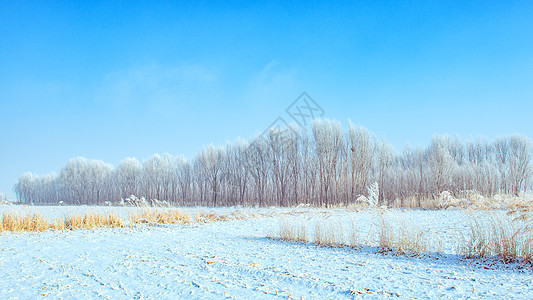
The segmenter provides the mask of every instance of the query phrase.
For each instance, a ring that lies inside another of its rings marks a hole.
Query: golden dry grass
[[[191,219],[189,215],[177,209],[168,209],[164,210],[147,208],[144,208],[136,213],[129,216],[130,225],[146,223],[151,224],[167,224],[186,223],[190,223]]]
[[[240,210],[236,210],[228,214],[220,214],[212,212],[196,212],[193,218],[194,222],[202,223],[209,222],[225,221],[234,220],[239,220],[251,218],[255,218],[261,216],[255,214],[251,212],[245,213]]]
[[[80,214],[68,215],[51,219],[42,217],[39,213],[5,212],[0,215],[0,232],[41,232],[49,230],[87,230],[99,228],[109,228],[132,227],[142,224],[154,225],[157,224],[187,224],[195,222],[205,223],[210,222],[224,221],[247,218],[249,216],[240,211],[235,211],[229,214],[220,214],[209,212],[196,213],[193,219],[189,214],[177,209],[145,208],[139,208],[136,212],[122,218],[113,212],[88,212]]]
[[[50,225],[47,220],[43,218],[40,214],[36,213],[24,215],[3,212],[0,224],[0,232],[7,231],[17,232],[26,231],[34,231],[41,232],[49,229]]]
[[[13,232],[41,232],[52,229],[53,230],[66,230],[89,229],[104,227],[125,227],[125,222],[114,213],[103,214],[101,213],[86,213],[81,215],[67,216],[50,220],[43,217],[38,213],[33,213],[23,214],[19,212],[12,212],[10,213],[4,212],[0,219],[0,232],[8,231]]]
[[[85,213],[81,215],[67,216],[61,219],[57,220],[53,220],[52,223],[56,222],[56,227],[52,226],[52,229],[65,229],[72,230],[85,229],[89,229],[105,227],[125,227],[124,221],[114,213]]]

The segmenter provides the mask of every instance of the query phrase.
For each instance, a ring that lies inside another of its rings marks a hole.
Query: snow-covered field
[[[482,214],[487,212],[468,213],[461,210],[436,211],[368,210],[357,212],[340,209],[332,210],[304,208],[292,209],[241,209],[246,214],[255,214],[254,218],[221,222],[149,226],[130,228],[46,232],[42,233],[0,233],[0,299],[31,299],[39,297],[89,299],[97,298],[112,299],[225,299],[278,298],[331,299],[369,297],[374,298],[394,297],[409,298],[533,298],[533,271],[530,267],[520,268],[516,265],[463,259],[457,255],[457,242],[467,231],[467,221],[475,214]],[[277,235],[282,219],[313,223],[316,219],[334,220],[347,224],[354,220],[359,233],[359,239],[367,245],[358,249],[321,247],[310,243],[286,242],[269,238]],[[399,256],[377,252],[377,221],[380,215],[388,221],[415,226],[426,231],[441,253],[420,257]],[[50,207],[31,207],[30,211],[37,211],[52,218],[77,210],[81,212],[94,209],[115,211],[125,214],[130,208]],[[211,211],[204,208],[185,208],[192,215],[196,210]],[[216,213],[229,213],[235,209],[215,209]],[[0,210],[23,209],[3,206]]]

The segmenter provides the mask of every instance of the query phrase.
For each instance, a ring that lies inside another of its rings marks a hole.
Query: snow
[[[435,211],[373,210],[355,211],[313,209],[309,208],[289,209],[243,209],[264,217],[200,224],[185,225],[181,224],[127,228],[35,233],[0,234],[0,299],[24,299],[48,296],[53,298],[120,299],[226,299],[275,298],[334,299],[366,297],[377,298],[391,297],[412,298],[533,298],[532,269],[494,262],[463,259],[455,254],[457,239],[465,233],[467,221],[471,214],[460,210]],[[355,220],[363,238],[368,236],[368,245],[358,249],[321,247],[311,243],[287,242],[269,238],[278,232],[281,218],[300,218],[309,222],[321,218],[345,221]],[[415,257],[399,256],[388,253],[377,253],[372,232],[375,228],[376,216],[381,215],[388,220],[400,220],[429,230],[433,239],[440,239],[442,253]],[[65,207],[33,207],[46,215],[55,216],[65,212]],[[215,209],[222,214],[236,209]],[[191,212],[195,210],[214,210],[206,208],[187,208]],[[125,212],[128,208],[107,208]]]

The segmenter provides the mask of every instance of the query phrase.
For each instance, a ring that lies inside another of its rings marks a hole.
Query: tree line
[[[361,195],[367,196],[370,185],[377,189],[378,205],[387,205],[399,199],[413,198],[420,202],[435,198],[445,190],[457,197],[473,191],[488,197],[498,194],[517,194],[531,188],[533,171],[531,139],[518,135],[497,138],[491,142],[483,138],[473,139],[464,143],[457,137],[435,135],[427,147],[414,148],[408,147],[397,153],[392,146],[366,129],[350,123],[345,131],[338,121],[324,119],[313,121],[310,132],[295,126],[287,128],[273,128],[247,141],[242,139],[224,146],[205,146],[191,161],[179,156],[156,154],[140,163],[136,158],[125,158],[116,168],[104,162],[80,157],[71,159],[59,172],[41,176],[30,173],[22,174],[14,188],[19,202],[29,204],[76,204],[99,205],[110,202],[115,203],[131,195],[151,200],[166,201],[173,205],[228,206],[232,205],[255,206],[289,206],[304,204],[326,206],[352,203]]]

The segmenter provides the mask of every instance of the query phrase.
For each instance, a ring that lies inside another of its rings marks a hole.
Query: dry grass
[[[247,218],[249,216],[240,211],[235,211],[226,215],[209,212],[197,213],[192,219],[189,214],[177,209],[145,208],[140,208],[137,212],[131,214],[125,217],[121,217],[112,212],[107,213],[101,212],[89,212],[81,214],[71,215],[51,219],[42,217],[39,213],[5,212],[0,216],[0,232],[41,232],[49,230],[87,230],[99,228],[110,228],[133,227],[142,224],[154,225],[157,224],[189,224],[195,222],[205,223],[210,222],[224,221]]]
[[[513,212],[528,212],[533,211],[533,196],[529,193],[521,193],[519,196],[507,194],[500,194],[490,197],[486,197],[473,190],[462,193],[456,198],[448,192],[445,191],[440,194],[438,198],[436,209],[460,208],[471,211],[480,210],[490,210],[507,209]]]
[[[492,215],[484,217],[474,216],[469,223],[469,232],[464,238],[458,252],[468,258],[496,258],[506,262],[510,262],[521,261],[529,264],[533,264],[533,223],[530,214],[522,214],[516,217],[511,214],[504,217],[499,217]]]
[[[184,213],[177,209],[168,209],[164,210],[147,208],[143,208],[138,212],[129,216],[130,225],[147,223],[148,224],[167,224],[186,223],[190,223],[191,219],[189,215]]]
[[[307,229],[307,220],[301,218],[297,219],[293,218],[282,218],[280,222],[279,232],[277,236],[278,239],[286,241],[311,242],[315,243],[316,245],[332,247],[342,247],[347,246],[355,248],[359,246],[359,241],[356,223],[352,220],[349,226],[347,235],[345,237],[345,231],[343,223],[339,222],[335,222],[326,218],[320,218],[314,221],[313,231],[309,232]]]
[[[212,212],[196,212],[193,218],[194,222],[201,223],[213,222],[224,221],[235,220],[239,220],[258,217],[258,215],[251,213],[244,213],[240,210],[236,210],[228,214],[220,214]]]
[[[26,231],[34,231],[41,232],[49,229],[51,224],[38,213],[28,214],[27,215],[13,214],[4,212],[0,221],[0,232],[7,231],[17,232]]]
[[[82,215],[67,216],[61,219],[51,221],[57,225],[50,227],[53,229],[66,229],[71,230],[86,229],[90,229],[106,227],[125,227],[124,221],[114,213],[109,213],[105,214],[101,213],[85,213]]]
[[[348,226],[347,224],[326,218],[319,218],[314,221],[313,233],[306,231],[307,220],[300,218],[283,218],[280,223],[279,235],[276,237],[281,240],[288,241],[311,242],[317,245],[331,247],[346,247],[357,248],[368,243],[369,237],[362,241],[357,227],[357,223],[352,219]],[[435,251],[440,243],[430,244],[429,231],[422,231],[413,226],[404,224],[406,222],[397,222],[398,226],[394,226],[390,223],[384,220],[383,216],[379,215],[378,243],[377,246],[378,252],[392,252],[399,255],[418,256],[431,251]]]
[[[533,211],[533,194],[529,193],[521,193],[519,196],[507,194],[500,194],[490,197],[486,197],[474,190],[470,190],[462,193],[455,198],[449,191],[444,191],[435,197],[431,198],[421,198],[414,196],[403,198],[398,198],[388,201],[381,206],[389,208],[400,208],[430,210],[455,208],[471,210],[485,210],[506,209],[524,212]],[[366,204],[355,201],[347,205],[341,204],[328,207],[331,208],[338,208],[356,211],[372,208]]]
[[[291,221],[287,218],[282,218],[280,222],[280,227],[279,238],[286,241],[297,241],[304,242],[308,241],[307,236],[307,231],[306,224],[304,220],[300,220],[296,222]]]
[[[344,237],[344,228],[343,224],[331,221],[326,221],[326,219],[320,219],[315,221],[314,228],[314,243],[318,245],[335,247],[348,245],[347,244]]]
[[[434,250],[431,246],[428,235],[429,231],[427,230],[424,231],[419,229],[412,225],[408,225],[402,221],[396,223],[398,223],[396,227],[384,220],[384,218],[380,216],[379,247],[379,252],[387,252],[391,251],[398,255],[417,256]]]
[[[497,216],[493,214],[473,215],[469,218],[469,229],[467,234],[461,239],[457,241],[458,247],[457,254],[467,258],[497,259],[505,263],[520,262],[533,266],[533,216],[528,212],[515,213],[511,211],[507,215]],[[343,223],[325,218],[319,218],[314,221],[313,233],[309,232],[305,226],[310,223],[305,219],[301,218],[281,219],[278,239],[288,241],[312,242],[321,246],[336,247],[347,246],[355,248],[363,244],[367,245],[368,238],[361,243],[355,222],[350,223],[350,228],[344,228]],[[442,245],[441,240],[435,236],[430,237],[430,230],[422,230],[401,220],[390,223],[380,214],[376,223],[379,227],[377,231],[377,252],[391,252],[396,255],[421,256],[431,252],[440,252]]]
[[[507,204],[507,208],[509,209],[511,213],[524,213],[533,211],[533,200],[529,199],[518,198],[514,198],[515,201],[511,201]]]
[[[402,198],[398,198],[391,202],[387,207],[394,208],[398,208],[419,209],[428,210],[432,209],[436,209],[438,206],[438,200],[429,198],[420,199],[417,197],[411,196],[413,197]]]
[[[81,215],[67,216],[50,220],[41,216],[39,213],[31,213],[27,214],[17,213],[8,213],[4,212],[0,220],[0,232],[8,231],[13,232],[41,232],[52,229],[53,230],[66,230],[89,229],[104,227],[124,227],[125,225],[124,221],[115,214],[111,213],[107,214],[97,213],[86,213]]]

